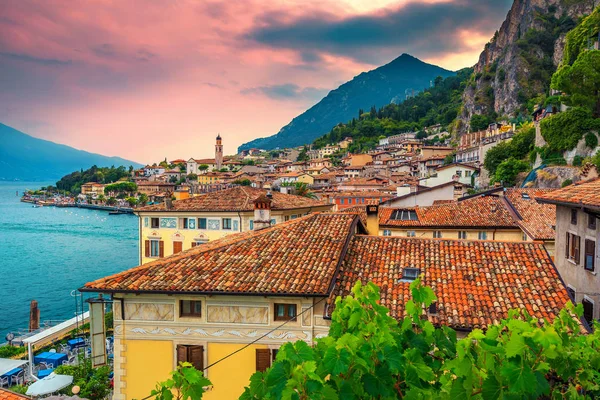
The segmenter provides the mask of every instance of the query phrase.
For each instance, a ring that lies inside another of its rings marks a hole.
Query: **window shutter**
[[[173,250],[174,254],[182,251],[182,242],[178,241],[174,241],[173,244]]]
[[[145,257],[150,257],[150,240],[145,240]]]
[[[183,345],[177,345],[177,363],[186,362],[188,361],[188,351],[187,346]]]
[[[204,353],[203,346],[188,346],[188,359],[191,364],[198,370],[203,371],[204,367],[203,368],[204,362]]]
[[[164,257],[164,241],[160,240],[162,241],[159,241],[159,257],[162,258]]]
[[[270,352],[272,352],[272,362],[275,362],[278,351],[278,349],[274,349]]]
[[[575,240],[575,244],[576,248],[575,249],[575,263],[578,264],[580,263],[580,255],[581,251],[580,244],[580,238],[579,236],[575,236],[574,238]]]
[[[585,257],[584,264],[585,268],[591,271],[594,271],[595,257],[595,243],[597,242],[590,240],[586,239],[585,242]]]
[[[196,242],[192,242],[191,245],[191,247],[196,247],[198,243]]]
[[[570,235],[567,231],[566,236],[566,245],[565,258],[567,258],[567,260],[570,256]]]
[[[256,349],[256,371],[260,371],[263,372],[267,370],[270,366],[271,362],[271,353],[270,349]]]

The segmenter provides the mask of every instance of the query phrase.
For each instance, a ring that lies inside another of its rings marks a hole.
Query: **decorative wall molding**
[[[160,218],[160,227],[163,228],[177,228],[177,218],[171,218],[163,217],[165,218]]]
[[[220,226],[221,222],[220,219],[207,219],[207,226],[208,230],[220,230]]]

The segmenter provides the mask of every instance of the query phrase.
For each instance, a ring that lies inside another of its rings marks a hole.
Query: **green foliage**
[[[248,179],[247,178],[245,179],[240,179],[233,181],[233,184],[237,185],[246,186],[251,186],[252,182]]]
[[[106,185],[104,189],[106,193],[120,193],[118,194],[125,193],[135,193],[137,190],[137,185],[133,182],[117,182],[117,183]]]
[[[436,329],[425,317],[424,310],[436,300],[433,291],[416,280],[409,286],[413,297],[405,303],[406,316],[398,322],[379,302],[379,289],[371,283],[364,286],[358,281],[349,297],[337,299],[328,336],[317,340],[312,348],[302,341],[284,344],[279,350],[274,364],[264,372],[256,372],[250,379],[250,384],[240,398],[244,400],[273,399],[472,399],[478,400],[551,398],[556,399],[593,399],[600,395],[600,341],[599,324],[593,334],[580,334],[580,325],[573,316],[581,317],[582,307],[569,304],[552,323],[543,323],[518,310],[510,311],[507,318],[483,331],[476,329],[458,342],[456,332],[445,326]]]
[[[308,153],[307,155],[308,150],[307,146],[304,146],[302,150],[300,151],[296,161],[301,162],[308,161],[309,159]]]
[[[149,199],[147,194],[143,193],[140,193],[138,197],[138,201],[140,205],[144,206],[148,203]]]
[[[598,152],[590,160],[592,164],[594,164],[597,169],[600,170],[600,152]]]
[[[116,205],[117,201],[115,197],[110,197],[106,202],[107,205],[112,206]]]
[[[598,138],[596,134],[592,132],[588,132],[584,137],[587,148],[588,147],[592,149],[596,148],[598,145]]]
[[[23,354],[27,352],[27,347],[13,346],[5,345],[7,346],[0,346],[0,358],[11,358],[11,357]]]
[[[197,400],[202,399],[206,387],[211,385],[211,382],[204,376],[202,372],[195,369],[190,363],[185,362],[179,364],[176,370],[171,373],[171,378],[163,382],[157,384],[155,389],[151,393],[155,400],[188,400],[186,399]]]
[[[386,137],[405,132],[419,131],[428,126],[439,124],[447,126],[455,120],[462,104],[462,94],[472,73],[472,69],[459,70],[456,75],[437,81],[436,85],[399,104],[390,104],[377,110],[373,109],[368,113],[360,112],[358,119],[355,118],[345,124],[339,124],[327,134],[315,140],[313,144],[313,148],[321,148],[329,144],[338,142],[347,137],[352,137],[354,141],[347,151],[354,152],[364,151],[374,148],[378,143],[381,136]]]
[[[425,131],[419,131],[415,136],[416,139],[423,139],[427,138],[428,135],[427,134]],[[382,136],[386,137],[383,135],[382,135]]]
[[[135,207],[138,203],[138,199],[134,197],[127,197],[126,200],[130,207]]]
[[[574,156],[572,164],[574,166],[582,166],[583,164],[583,157],[577,155],[575,156]]]
[[[563,188],[572,184],[573,183],[572,179],[567,179],[562,182],[561,187]]]
[[[563,99],[567,105],[578,107],[583,107],[592,111],[596,117],[600,117],[600,50],[586,50],[580,54],[572,65],[568,64],[562,65],[552,78],[552,87],[565,93],[566,95]]]
[[[81,185],[88,182],[107,183],[115,182],[124,177],[127,177],[129,174],[124,166],[105,168],[100,168],[95,165],[86,170],[76,171],[61,178],[56,184],[57,188],[62,191],[67,191],[73,193],[79,193],[81,190]]]
[[[204,171],[208,170],[209,166],[210,165],[205,164],[201,164],[199,165],[198,166],[198,170],[203,171]]]
[[[501,142],[492,148],[485,154],[484,165],[491,177],[495,174],[498,167],[501,163],[511,157],[518,160],[524,159],[533,150],[535,141],[535,129],[530,125],[526,125],[513,136],[512,140]]]
[[[501,182],[505,186],[514,186],[516,178],[519,173],[527,171],[529,168],[529,163],[521,160],[516,159],[513,157],[511,157],[506,160],[502,161],[498,166],[493,177],[492,178],[492,182]]]
[[[592,130],[600,128],[600,119],[593,118],[589,110],[581,108],[572,108],[568,110],[544,119],[540,123],[542,135],[546,141],[550,150],[561,152],[575,148],[579,141],[583,138],[584,134]]]
[[[71,388],[76,385],[80,387],[79,397],[92,400],[101,400],[107,397],[111,390],[109,375],[112,369],[108,366],[104,366],[96,368],[92,368],[90,359],[80,358],[78,365],[61,365],[54,370],[56,374],[70,375],[73,376],[73,384],[61,390],[61,394],[71,395]]]
[[[197,181],[198,179],[198,175],[194,173],[189,173],[191,174],[188,174],[186,178],[188,179],[186,180],[193,181]]]
[[[540,155],[543,164],[550,165],[566,165],[567,163],[560,151],[553,150],[547,145],[536,149]]]
[[[105,314],[105,319],[104,317],[105,323],[105,328],[108,330],[112,330],[114,325],[113,312],[114,311],[110,311]]]
[[[582,20],[581,23],[569,32],[566,37],[566,41],[563,58],[562,65],[570,65],[574,63],[582,52],[587,49],[591,41],[596,39],[600,30],[600,7],[597,7],[590,15]]]
[[[489,125],[493,122],[489,116],[487,115],[480,115],[476,114],[471,117],[470,124],[471,131],[475,132],[480,131],[487,129]]]
[[[25,395],[28,389],[28,386],[24,385],[17,385],[10,387],[10,390],[16,393],[18,393],[24,395]]]

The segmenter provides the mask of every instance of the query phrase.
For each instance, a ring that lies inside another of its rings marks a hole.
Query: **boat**
[[[128,212],[126,211],[121,210],[117,209],[118,210],[113,210],[108,213],[110,215],[115,215],[128,214]]]

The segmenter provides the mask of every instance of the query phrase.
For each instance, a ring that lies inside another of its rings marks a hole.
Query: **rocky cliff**
[[[544,100],[549,91],[550,80],[562,57],[565,34],[574,27],[580,17],[591,12],[593,8],[593,0],[515,0],[504,22],[492,39],[485,47],[474,69],[474,75],[463,95],[463,108],[457,122],[456,131],[461,133],[476,129],[471,123],[472,115],[480,115],[478,122],[505,117],[515,117],[530,112],[533,105]]]

